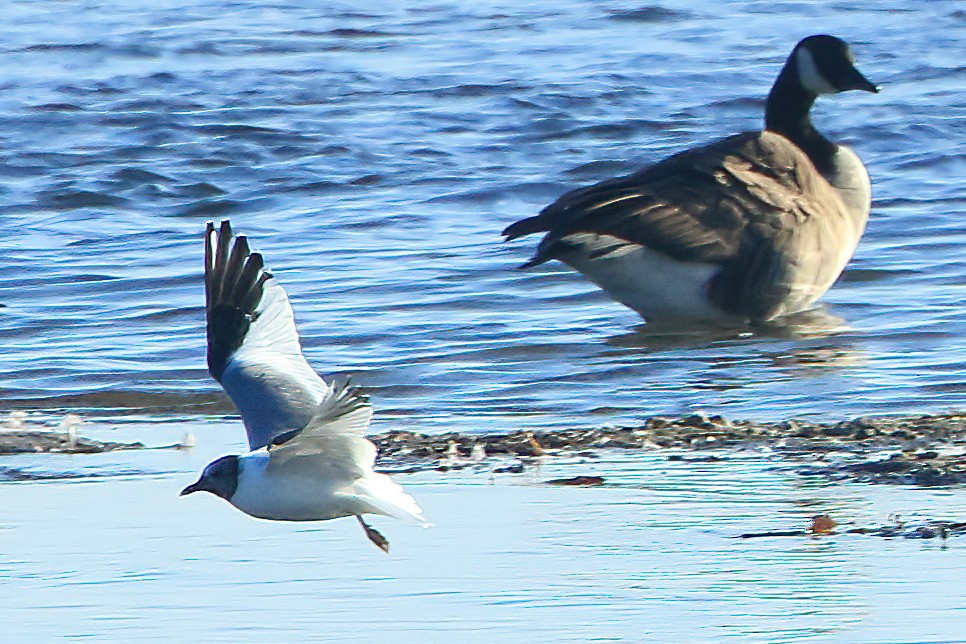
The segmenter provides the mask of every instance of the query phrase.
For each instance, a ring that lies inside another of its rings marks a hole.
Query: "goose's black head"
[[[839,38],[828,35],[813,35],[802,40],[797,44],[786,63],[786,67],[793,67],[796,73],[802,88],[814,95],[829,94],[852,90],[859,90],[876,93],[880,90],[872,83],[855,67],[853,55],[847,43]]]
[[[834,162],[837,146],[822,136],[811,123],[809,112],[817,97],[822,94],[831,94],[852,90],[878,92],[878,88],[856,69],[853,56],[847,43],[840,39],[829,35],[813,35],[802,40],[796,45],[779,74],[766,101],[765,118],[766,129],[783,135],[805,152],[819,171],[827,176],[834,171]]]
[[[186,487],[181,491],[180,495],[185,495],[200,491],[207,491],[228,501],[234,494],[238,486],[239,463],[239,456],[233,455],[220,458],[207,465],[198,481]]]

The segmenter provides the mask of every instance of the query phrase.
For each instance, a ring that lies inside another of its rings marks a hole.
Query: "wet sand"
[[[106,441],[100,441],[84,437],[71,432],[32,430],[24,430],[12,431],[8,430],[0,433],[0,455],[5,455],[27,453],[69,453],[73,454],[96,453],[130,449],[142,449],[146,446],[139,442],[125,443]]]
[[[797,419],[775,423],[730,420],[723,417],[694,414],[678,418],[652,417],[641,426],[491,434],[450,433],[430,435],[397,430],[372,436],[379,449],[379,467],[387,471],[459,470],[486,460],[499,472],[521,472],[537,457],[592,456],[604,450],[666,451],[668,460],[727,460],[731,454],[758,449],[799,465],[797,473],[837,480],[939,486],[966,483],[966,413],[953,413],[907,417],[863,417],[832,423],[814,423]],[[144,448],[144,444],[97,441],[59,431],[7,431],[0,434],[0,454],[35,452],[88,453]]]
[[[669,451],[668,460],[706,460],[727,459],[729,452],[752,449],[773,453],[785,459],[802,463],[798,473],[834,479],[930,486],[951,485],[966,482],[966,415],[959,413],[907,417],[864,417],[833,423],[817,423],[795,420],[773,423],[746,421],[733,422],[723,417],[694,414],[680,418],[652,417],[642,426],[544,432],[517,432],[501,435],[470,435],[455,433],[432,436],[403,432],[391,432],[372,437],[379,447],[381,464],[391,466],[406,463],[417,470],[426,467],[447,468],[465,466],[473,461],[473,452],[515,458],[518,470],[526,466],[526,458],[584,453],[605,449]]]

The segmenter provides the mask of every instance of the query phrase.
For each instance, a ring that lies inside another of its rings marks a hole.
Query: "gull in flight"
[[[363,514],[382,514],[428,526],[416,501],[387,476],[373,471],[377,448],[365,436],[373,414],[368,399],[346,381],[325,382],[304,359],[291,305],[283,288],[265,268],[262,254],[250,251],[246,236],[234,237],[229,221],[224,220],[218,229],[209,221],[205,237],[205,280],[209,371],[233,401],[246,428],[250,453],[219,457],[205,468],[199,480],[183,489],[181,495],[204,491],[220,496],[241,511],[258,518],[283,521],[313,521],[355,516],[372,543],[388,553],[388,539],[364,521]]]

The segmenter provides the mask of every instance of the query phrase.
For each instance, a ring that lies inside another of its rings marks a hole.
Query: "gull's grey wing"
[[[207,226],[205,240],[205,277],[209,371],[233,401],[241,416],[247,431],[249,445],[252,450],[268,445],[276,436],[305,426],[314,416],[329,387],[305,360],[295,325],[293,311],[284,290],[266,269],[261,253],[251,252],[245,236],[234,237],[229,221],[224,220],[217,230],[211,221]]]
[[[377,451],[375,445],[364,435],[372,419],[372,410],[366,398],[346,381],[332,383],[329,391],[319,404],[316,413],[303,429],[278,436],[269,448],[269,462],[265,474],[285,477],[295,485],[305,481],[324,479],[330,481],[337,493],[365,508],[364,512],[374,512],[428,526],[417,502],[389,477],[373,471]]]
[[[287,432],[276,437],[270,447],[270,467],[277,467],[294,459],[303,460],[306,466],[314,468],[333,467],[345,472],[347,480],[371,475],[376,455],[376,446],[365,437],[373,415],[368,399],[347,381],[334,381],[327,393],[319,403],[312,418],[301,429]]]

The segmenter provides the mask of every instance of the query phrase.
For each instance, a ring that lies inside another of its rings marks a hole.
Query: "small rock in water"
[[[599,476],[586,476],[578,476],[567,478],[555,479],[546,481],[546,484],[550,485],[567,486],[600,486],[604,484],[604,478]]]
[[[920,526],[904,535],[905,538],[914,539],[932,539],[937,537],[940,533],[935,528],[928,526]]]
[[[821,514],[813,516],[812,522],[808,529],[809,532],[813,534],[830,534],[838,524],[838,523],[827,514]]]
[[[528,442],[532,450],[532,456],[541,456],[546,454],[546,452],[539,442],[536,439],[533,434],[528,432],[527,435]]]

